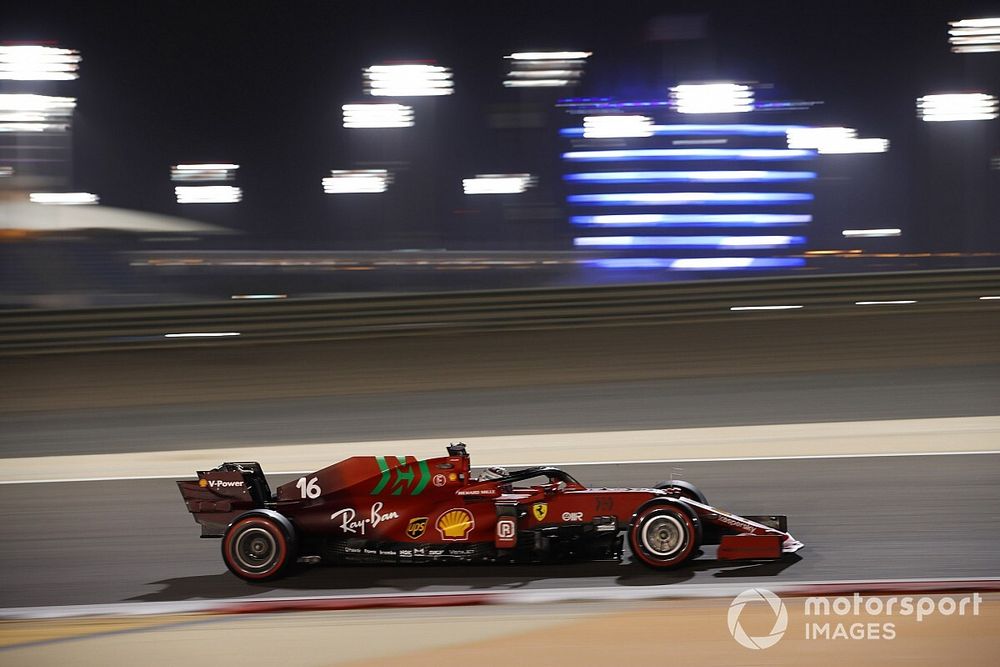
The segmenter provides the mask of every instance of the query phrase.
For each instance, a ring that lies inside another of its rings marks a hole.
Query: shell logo
[[[198,481],[199,487],[204,488],[208,486],[208,482],[206,479],[202,478]]]
[[[445,511],[438,518],[435,525],[444,540],[468,540],[469,533],[474,528],[475,524],[473,515],[467,510],[463,508],[454,508]]]

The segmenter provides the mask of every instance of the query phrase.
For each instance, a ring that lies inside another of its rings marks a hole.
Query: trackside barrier
[[[0,356],[152,348],[297,342],[488,331],[695,322],[732,318],[793,317],[872,313],[857,301],[915,301],[892,306],[898,312],[1000,307],[1000,301],[979,301],[982,296],[1000,295],[1000,269],[964,269],[960,270],[765,278],[614,286],[526,289],[383,296],[375,295],[296,299],[273,302],[243,301],[199,304],[59,310],[14,310],[0,313]],[[795,305],[803,308],[791,310],[730,311],[731,306]]]

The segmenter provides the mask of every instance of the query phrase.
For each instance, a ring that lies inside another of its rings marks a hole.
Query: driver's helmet
[[[482,481],[500,479],[506,477],[508,474],[506,468],[499,466],[490,466],[484,470],[480,478]]]

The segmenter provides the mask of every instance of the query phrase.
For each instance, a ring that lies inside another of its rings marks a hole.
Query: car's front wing
[[[685,503],[695,511],[702,522],[718,529],[721,533],[717,558],[721,560],[764,560],[780,558],[784,553],[794,553],[805,545],[787,532],[787,518],[782,515],[739,516],[717,508],[685,498]]]

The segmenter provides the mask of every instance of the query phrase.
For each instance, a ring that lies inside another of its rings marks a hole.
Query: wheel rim
[[[641,534],[643,545],[653,556],[664,558],[672,556],[682,549],[685,543],[686,531],[680,520],[676,517],[671,515],[657,515],[648,520],[643,527]]]
[[[236,539],[232,551],[234,558],[241,567],[254,572],[264,570],[272,565],[278,553],[278,545],[275,536],[268,530],[258,527],[250,527],[239,534]]]

